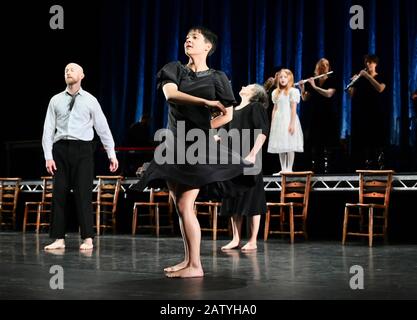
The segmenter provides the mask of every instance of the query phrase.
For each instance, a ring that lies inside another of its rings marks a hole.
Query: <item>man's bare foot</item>
[[[243,252],[252,252],[257,250],[257,246],[256,244],[248,243],[242,247],[241,250]]]
[[[166,273],[166,276],[170,278],[197,278],[205,276],[202,268],[187,267],[185,268],[184,268],[175,272],[172,272]]]
[[[65,243],[64,239],[57,239],[51,244],[44,247],[44,250],[50,250],[65,249]]]
[[[185,261],[185,260],[180,263],[176,265],[164,268],[164,272],[168,273],[171,272],[175,272],[185,268],[188,264],[188,261]]]
[[[92,238],[87,238],[83,240],[83,242],[80,246],[80,250],[92,250],[94,246],[93,247],[93,242]]]
[[[239,243],[240,245],[239,241],[234,241],[233,239],[231,242],[226,245],[222,247],[221,248],[222,251],[232,250],[234,249],[238,249],[239,247]]]

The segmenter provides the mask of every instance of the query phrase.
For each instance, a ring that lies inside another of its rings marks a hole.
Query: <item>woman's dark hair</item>
[[[248,100],[251,102],[257,102],[261,104],[264,108],[268,108],[268,96],[264,87],[258,84],[254,84],[254,91],[253,96]]]
[[[212,46],[211,50],[208,52],[208,56],[211,56],[215,51],[217,46],[217,42],[218,38],[216,34],[207,28],[200,26],[196,26],[189,29],[188,33],[192,31],[197,31],[201,33],[205,39],[205,41],[210,43]]]
[[[376,63],[378,66],[379,62],[379,57],[374,54],[368,54],[364,56],[364,63],[366,66],[367,62]]]

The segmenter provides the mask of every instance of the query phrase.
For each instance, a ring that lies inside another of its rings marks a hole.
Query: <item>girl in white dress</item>
[[[297,113],[297,105],[300,101],[300,93],[298,89],[294,88],[294,77],[292,72],[287,69],[283,69],[276,75],[276,88],[272,94],[272,100],[274,107],[272,115],[271,128],[269,139],[268,150],[269,153],[278,153],[280,158],[281,172],[292,172],[293,165],[295,156],[295,152],[303,152],[303,135],[301,125]],[[279,175],[278,172],[273,175]]]

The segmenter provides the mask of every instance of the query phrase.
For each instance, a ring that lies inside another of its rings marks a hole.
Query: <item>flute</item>
[[[314,80],[318,79],[331,74],[333,73],[333,71],[329,71],[331,72],[328,72],[324,74],[319,75],[312,78]],[[295,86],[298,86],[304,84],[310,80],[308,79],[304,80],[302,80],[296,83],[295,82]]]
[[[355,76],[352,78],[350,83],[346,86],[344,90],[346,91],[350,89],[359,79],[362,76],[358,75],[356,76]],[[366,69],[362,69],[365,71],[367,71],[367,68],[364,68]]]

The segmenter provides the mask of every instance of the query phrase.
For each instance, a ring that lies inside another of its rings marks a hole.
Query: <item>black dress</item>
[[[389,126],[387,119],[383,101],[385,94],[377,91],[367,79],[362,77],[354,84],[355,92],[352,101],[351,136],[351,140],[352,152],[357,162],[357,166],[363,166],[364,161],[375,161],[384,146],[386,145],[388,136],[387,134]],[[374,79],[380,83],[384,82],[381,76],[377,74]]]
[[[223,147],[214,141],[214,133],[210,128],[211,113],[208,108],[200,106],[169,104],[168,127],[167,132],[172,134],[172,140],[166,139],[156,150],[152,161],[144,172],[134,190],[143,190],[146,186],[155,187],[160,187],[165,181],[198,188],[221,181],[231,180],[238,177],[240,181],[244,181],[243,185],[253,185],[253,177],[242,177],[244,169],[253,166],[241,158],[238,154],[226,148],[226,152],[228,159],[227,164],[220,164],[218,159],[219,151]],[[231,86],[226,75],[222,72],[211,69],[203,72],[195,72],[178,62],[171,62],[164,66],[157,75],[158,88],[162,88],[166,83],[173,83],[178,86],[178,90],[184,93],[210,100],[219,100],[224,106],[231,106],[235,101]],[[159,147],[167,154],[169,153],[174,155],[173,161],[160,162],[157,157]],[[203,133],[202,137],[195,137],[190,141],[183,141],[189,139],[188,134],[193,132]],[[188,161],[190,154],[198,156],[193,159],[198,159],[197,163]],[[235,187],[230,193],[244,192]],[[201,152],[194,147],[202,146],[206,152]],[[218,192],[228,192],[228,190],[221,190]]]
[[[266,213],[266,199],[265,195],[262,170],[258,175],[255,176],[255,185],[242,194],[240,194],[234,197],[223,197],[220,215],[225,216],[237,215],[252,216]],[[264,135],[268,136],[269,130],[269,124],[267,112],[260,103],[252,103],[239,110],[234,109],[233,119],[230,125],[230,129],[236,129],[240,131],[243,129],[250,129],[250,147],[246,152],[242,151],[240,153],[243,158],[245,158],[253,147],[257,138],[254,134],[255,129],[261,130]]]
[[[305,103],[305,108],[303,108],[303,125],[305,136],[306,154],[312,165],[312,170],[317,173],[327,173],[329,169],[328,166],[328,158],[332,151],[338,144],[338,121],[334,110],[335,94],[330,98],[325,97],[318,92],[307,82],[305,85],[305,91],[309,93],[310,97]],[[319,79],[315,79],[316,86],[325,90],[337,88],[333,77],[328,77],[321,85]]]
[[[310,98],[306,103],[306,108],[307,108],[310,120],[306,130],[306,139],[313,148],[320,150],[334,146],[337,139],[337,122],[334,110],[334,96],[330,98],[325,97],[318,92],[307,82],[304,90],[310,94]],[[315,84],[320,88],[326,90],[336,88],[334,78],[329,77],[320,85],[319,79],[315,79]]]

